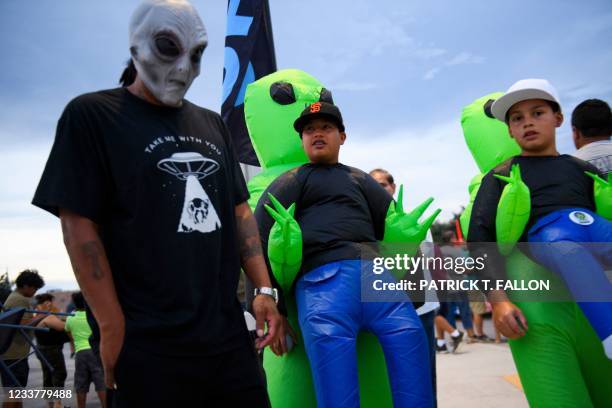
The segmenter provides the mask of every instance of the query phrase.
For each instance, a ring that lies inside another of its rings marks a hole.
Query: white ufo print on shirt
[[[220,166],[216,161],[204,157],[200,154],[195,152],[184,152],[182,153],[174,153],[171,157],[159,161],[157,165],[159,169],[173,175],[182,181],[186,181],[185,198],[177,232],[186,233],[197,231],[204,233],[210,232],[221,228],[221,223],[216,211],[206,192],[198,180],[200,180],[216,172]]]

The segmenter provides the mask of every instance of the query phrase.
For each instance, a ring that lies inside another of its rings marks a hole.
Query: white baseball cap
[[[505,122],[508,110],[516,103],[531,99],[540,99],[555,102],[561,107],[556,89],[545,79],[524,79],[518,81],[511,86],[506,93],[495,101],[491,107],[491,111],[494,116],[501,121]]]

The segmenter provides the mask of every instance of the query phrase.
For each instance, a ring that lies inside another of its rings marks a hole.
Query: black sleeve
[[[236,205],[246,202],[249,198],[249,192],[234,148],[232,138],[229,130],[221,117],[217,115],[217,119],[229,153],[228,156],[228,171],[233,182],[234,198]]]
[[[268,240],[271,228],[274,224],[274,220],[267,212],[264,206],[266,204],[274,208],[268,197],[268,193],[273,194],[286,209],[293,203],[296,202],[296,208],[295,215],[297,220],[299,205],[298,201],[301,194],[301,184],[298,179],[298,168],[285,173],[280,176],[274,181],[270,185],[262,194],[255,210],[255,217],[258,225],[263,253],[273,286],[279,290],[279,300],[278,309],[283,315],[287,315],[287,312],[284,300],[284,294],[278,284],[273,274],[268,256]]]
[[[364,173],[362,180],[362,184],[368,204],[372,218],[376,239],[380,241],[384,238],[385,220],[389,206],[393,200],[390,194],[368,174]]]
[[[502,181],[494,177],[494,169],[483,177],[482,182],[477,193],[472,210],[469,227],[468,242],[469,252],[473,258],[481,257],[485,257],[485,263],[486,267],[481,271],[477,272],[478,279],[487,279],[491,280],[500,279],[505,279],[506,275],[505,270],[505,258],[498,252],[497,245],[491,244],[496,242],[496,230],[495,223],[497,212],[497,208],[503,189]]]
[[[59,208],[65,208],[99,223],[104,219],[108,208],[112,190],[112,179],[108,167],[100,131],[100,124],[95,121],[90,113],[95,107],[92,101],[85,97],[79,97],[68,104],[58,122],[54,143],[43,173],[33,199],[32,204],[59,216]]]

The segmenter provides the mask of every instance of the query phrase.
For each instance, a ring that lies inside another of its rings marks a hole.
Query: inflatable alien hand
[[[495,174],[495,177],[508,183],[503,189],[498,206],[496,220],[496,232],[498,245],[500,252],[504,255],[508,255],[524,231],[530,216],[531,207],[530,190],[521,178],[520,165],[516,164],[511,167],[510,175],[508,177]]]
[[[434,213],[422,223],[419,223],[419,219],[433,201],[433,198],[429,198],[422,203],[410,213],[405,213],[403,209],[403,185],[400,186],[397,203],[391,203],[385,221],[385,228],[383,242],[388,243],[412,243],[416,244],[412,255],[414,255],[418,246],[424,239],[428,230],[431,226],[442,209],[437,209]]]
[[[594,180],[594,196],[596,207],[596,212],[603,217],[609,220],[612,220],[612,173],[608,173],[608,178],[606,181],[596,174],[589,172],[584,172]]]
[[[268,195],[275,209],[265,204],[266,211],[276,221],[270,231],[268,246],[268,255],[274,276],[284,293],[288,293],[300,269],[302,260],[302,233],[299,225],[294,217],[295,207],[295,203],[291,204],[286,210],[281,203],[271,194]]]

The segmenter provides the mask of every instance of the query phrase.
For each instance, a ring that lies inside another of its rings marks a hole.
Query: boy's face
[[[340,132],[337,126],[333,121],[323,118],[315,118],[305,125],[302,132],[302,144],[305,152],[311,163],[324,164],[334,164],[338,162],[340,146],[344,143],[346,136],[345,132]]]
[[[543,152],[555,147],[555,129],[561,125],[563,121],[563,115],[559,112],[553,112],[552,108],[547,101],[538,99],[527,100],[522,101],[512,106],[508,112],[508,125],[511,136],[517,141],[523,152],[534,153]]]

